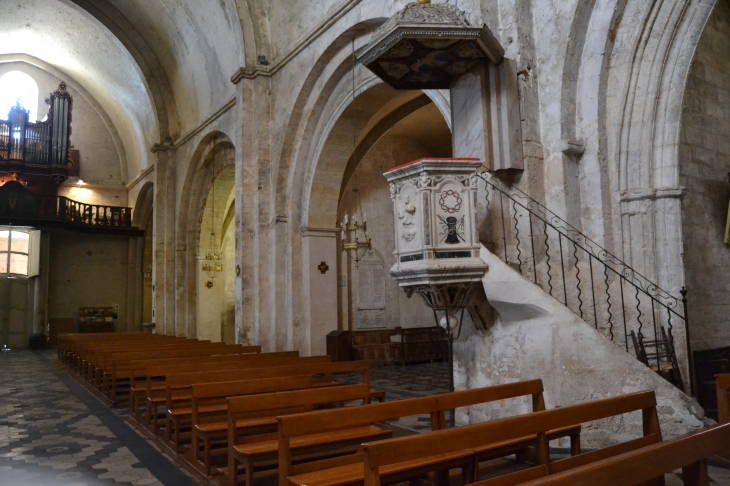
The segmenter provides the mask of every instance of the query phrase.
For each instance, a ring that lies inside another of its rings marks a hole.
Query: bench
[[[363,444],[363,462],[360,470],[365,486],[378,486],[384,481],[413,477],[427,470],[438,470],[444,467],[442,459],[450,454],[456,454],[474,457],[477,452],[486,447],[498,447],[505,443],[526,437],[537,437],[539,465],[534,468],[480,482],[480,486],[509,486],[529,480],[529,474],[556,474],[660,442],[662,437],[656,410],[656,399],[653,391],[646,391],[592,402],[471,425],[419,435]],[[572,456],[568,458],[551,462],[548,445],[549,431],[629,413],[641,410],[643,421],[643,435],[639,438],[601,449]],[[474,478],[478,479],[478,466],[474,458]],[[663,484],[663,477],[650,483],[656,485]]]
[[[144,345],[150,343],[160,344],[185,342],[188,339],[174,338],[165,336],[152,339],[138,335],[127,336],[113,339],[109,338],[99,339],[80,339],[75,336],[79,335],[65,335],[59,349],[59,357],[62,363],[71,371],[80,375],[83,359],[87,354],[92,353],[97,349],[108,347],[121,345],[132,346]]]
[[[290,358],[239,363],[234,369],[219,369],[212,371],[204,371],[180,373],[169,373],[165,375],[164,382],[154,382],[148,376],[147,385],[147,395],[145,399],[146,417],[145,425],[154,435],[158,435],[160,426],[158,408],[164,406],[165,427],[164,434],[169,440],[169,430],[170,420],[176,421],[181,418],[190,416],[190,413],[180,409],[190,409],[192,396],[192,384],[197,383],[211,383],[247,380],[252,379],[306,374],[306,372],[297,373],[297,369],[307,366],[326,365],[330,363],[330,356],[316,356],[310,357]],[[164,389],[154,389],[152,385],[164,385]],[[286,369],[284,373],[272,372],[272,370]],[[159,372],[153,369],[149,372],[155,374]]]
[[[359,401],[367,404],[370,395],[369,384],[357,384],[313,390],[302,390],[279,393],[240,397],[232,397],[228,399],[227,433],[228,463],[226,473],[232,485],[238,485],[239,463],[243,468],[245,475],[245,484],[252,484],[255,467],[262,463],[276,463],[278,457],[279,443],[277,435],[277,416],[312,411],[316,406],[340,404],[344,402]],[[379,426],[369,425],[328,434],[324,444],[316,435],[295,439],[290,446],[297,452],[316,453],[321,449],[344,448],[359,445],[360,441],[376,438],[386,438],[392,435],[391,431]],[[256,430],[263,426],[273,427],[274,434],[263,434],[253,435]]]
[[[87,335],[65,333],[58,336],[58,345],[57,352],[59,361],[64,362],[68,362],[68,358],[81,348],[90,343],[120,342],[127,341],[149,341],[167,339],[173,338],[162,335],[145,335],[142,333],[119,333],[116,337],[113,333],[85,334]]]
[[[706,459],[713,455],[730,455],[730,424],[724,424],[644,447],[609,458],[603,459],[559,473],[548,475],[545,467],[541,466],[532,479],[520,484],[524,486],[561,486],[567,484],[574,486],[632,486],[650,481],[682,467],[682,481],[685,486],[707,486],[711,484],[708,476]],[[473,486],[492,486],[496,484],[483,481]]]
[[[77,357],[77,364],[78,374],[83,378],[98,385],[98,378],[99,368],[104,368],[105,362],[110,358],[112,353],[117,352],[153,352],[157,350],[168,349],[199,348],[212,346],[217,347],[221,347],[222,345],[205,341],[199,341],[189,340],[181,341],[164,340],[160,341],[132,341],[124,343],[116,343],[96,344],[92,349],[84,349],[80,351]]]
[[[213,371],[217,369],[229,369],[229,367],[240,367],[240,363],[249,363],[265,361],[273,365],[274,361],[299,357],[297,351],[215,356],[206,356],[190,358],[175,358],[136,360],[130,362],[130,417],[139,422],[141,418],[138,410],[149,392],[160,391],[164,394],[165,387],[164,382],[164,375],[200,371]]]
[[[320,486],[329,485],[339,485],[363,482],[363,464],[361,456],[355,455],[344,459],[326,460],[294,465],[291,461],[290,442],[300,437],[318,433],[335,433],[340,430],[356,427],[412,415],[430,414],[432,431],[445,429],[445,412],[452,409],[529,396],[534,414],[545,409],[542,380],[528,381],[450,393],[415,399],[363,406],[353,410],[344,409],[292,415],[279,418],[279,486],[316,484]],[[439,464],[462,467],[466,479],[472,476],[472,462],[521,452],[532,446],[537,447],[540,437],[535,433],[512,437],[511,440],[489,445],[465,455],[460,451],[448,451],[439,458]],[[580,424],[572,424],[566,427],[554,427],[545,431],[547,441],[570,436],[572,455],[580,452]],[[432,464],[415,458],[421,468]]]
[[[247,398],[251,395],[263,394],[270,395],[274,392],[278,403],[288,391],[312,388],[313,382],[311,375],[282,377],[231,382],[200,384],[194,384],[192,388],[192,404],[191,408],[192,434],[192,443],[190,451],[190,457],[194,465],[203,471],[207,477],[211,474],[211,456],[226,452],[227,429],[228,425],[227,418],[228,405],[226,397],[242,397]],[[262,420],[265,414],[251,414],[257,416],[256,427],[265,431],[276,425],[276,419]],[[222,440],[221,448],[213,449],[215,439]],[[197,463],[202,453],[203,459],[203,464]],[[287,407],[279,406],[279,410]]]
[[[233,371],[175,375],[168,377],[166,384],[166,394],[165,398],[166,410],[165,436],[168,441],[172,440],[177,451],[179,445],[179,434],[180,428],[185,421],[192,416],[192,388],[194,384],[240,381],[255,379],[265,379],[301,375],[324,375],[324,377],[312,381],[312,387],[324,387],[344,384],[332,380],[332,374],[351,373],[359,373],[363,375],[361,381],[369,386],[369,366],[367,362],[351,362],[333,363],[329,362],[313,363],[302,362],[293,365],[257,368],[253,377],[250,369]],[[321,357],[299,358],[300,360],[323,359],[328,357]],[[225,404],[220,410],[225,413]],[[214,398],[216,397],[202,397],[198,398]]]
[[[128,382],[131,377],[130,361],[154,357],[161,358],[188,358],[201,356],[245,354],[246,349],[242,346],[219,345],[210,345],[198,347],[188,347],[140,352],[111,353],[111,371],[103,373],[102,391],[115,405],[119,403],[121,390],[128,393],[128,389],[120,390],[120,384]]]

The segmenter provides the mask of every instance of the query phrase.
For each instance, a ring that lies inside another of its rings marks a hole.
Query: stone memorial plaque
[[[357,312],[356,319],[356,323],[357,329],[379,329],[386,328],[385,312],[382,310],[361,310]]]
[[[385,269],[382,261],[375,256],[360,261],[357,270],[357,310],[368,310],[385,309],[386,300],[385,297]]]

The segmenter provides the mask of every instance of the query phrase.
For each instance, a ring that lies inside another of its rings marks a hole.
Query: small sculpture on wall
[[[411,201],[409,195],[406,195],[404,205],[405,214],[398,212],[398,219],[403,220],[403,226],[402,237],[405,241],[409,242],[413,240],[417,234],[417,230],[413,221],[413,218],[416,211],[416,206]]]

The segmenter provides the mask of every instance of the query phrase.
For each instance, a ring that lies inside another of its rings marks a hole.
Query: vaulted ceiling
[[[0,16],[0,61],[22,60],[43,67],[51,66],[65,76],[70,85],[76,84],[92,96],[106,112],[118,132],[127,156],[128,173],[123,176],[128,181],[151,164],[149,148],[168,135],[175,138],[186,133],[234,96],[236,87],[230,82],[231,75],[244,64],[243,37],[238,6],[234,0],[13,0],[6,3]]]

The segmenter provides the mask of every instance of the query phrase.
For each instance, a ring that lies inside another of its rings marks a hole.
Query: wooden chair
[[[680,369],[672,341],[668,337],[665,328],[661,325],[661,338],[656,340],[647,340],[638,338],[633,330],[630,333],[637,357],[645,365],[684,392],[685,389]]]

